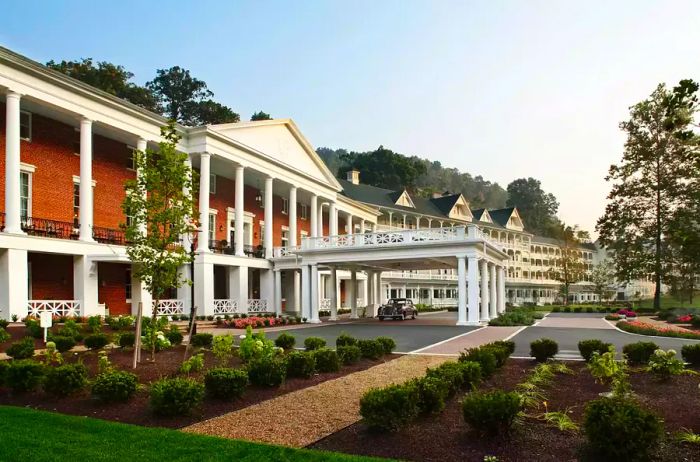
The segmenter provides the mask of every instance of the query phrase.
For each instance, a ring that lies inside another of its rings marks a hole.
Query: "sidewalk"
[[[467,333],[428,347],[424,349],[414,351],[413,353],[431,355],[431,354],[440,355],[452,355],[457,356],[466,349],[475,347],[498,340],[504,340],[512,336],[525,326],[500,327],[492,326],[488,326]]]

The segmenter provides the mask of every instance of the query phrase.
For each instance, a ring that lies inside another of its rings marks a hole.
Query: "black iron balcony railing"
[[[79,237],[79,226],[74,222],[65,222],[35,217],[21,217],[20,225],[22,230],[29,235],[52,238],[77,240]],[[122,245],[126,244],[125,234],[123,230],[98,227],[93,227],[93,238],[98,242],[107,244]],[[4,231],[6,218],[6,212],[0,212],[0,231]]]
[[[215,253],[231,255],[235,255],[235,247],[225,240],[209,240],[209,246],[210,250]],[[244,245],[244,254],[247,256],[257,258],[264,258],[265,252],[265,248],[261,245],[256,246],[250,245]]]
[[[126,240],[125,232],[120,229],[114,229],[98,227],[93,227],[93,239],[101,243],[117,245],[126,245],[127,241]]]

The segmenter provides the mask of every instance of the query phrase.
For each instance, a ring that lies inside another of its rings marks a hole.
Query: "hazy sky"
[[[627,117],[629,106],[647,96],[660,81],[672,85],[684,78],[700,79],[700,1],[456,1],[230,1],[106,2],[83,1],[4,1],[0,43],[37,61],[90,57],[125,65],[141,84],[153,77],[156,69],[180,64],[207,83],[219,101],[234,108],[246,120],[260,108],[276,117],[292,117],[314,145],[367,151],[382,144],[398,152],[430,158],[505,186],[515,178],[530,176],[540,179],[544,188],[560,200],[560,215],[565,221],[592,230],[603,209],[608,188],[604,178],[609,164],[620,159],[624,140],[617,124]]]

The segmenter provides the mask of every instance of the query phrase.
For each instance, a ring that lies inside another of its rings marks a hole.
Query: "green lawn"
[[[693,303],[691,304],[687,301],[687,297],[683,302],[674,297],[666,294],[661,294],[661,308],[668,308],[681,307],[685,308],[690,307],[700,307],[700,298],[696,295],[693,300]],[[651,309],[653,306],[653,298],[639,301],[633,301],[633,308],[646,308]]]
[[[86,462],[109,461],[233,461],[336,461],[340,462],[381,460],[320,451],[304,450],[189,434],[174,430],[142,427],[14,407],[0,406],[0,432],[2,439],[0,446],[0,461],[81,461]]]

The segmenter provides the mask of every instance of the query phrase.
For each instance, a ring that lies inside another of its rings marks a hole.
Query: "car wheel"
[[[415,320],[417,315],[417,313],[415,312],[413,312],[412,317],[413,320]]]
[[[379,321],[384,321],[384,317],[382,316],[377,317],[379,318]]]
[[[405,313],[403,314],[402,314],[400,319],[403,321],[407,320],[406,319],[406,317]]]

